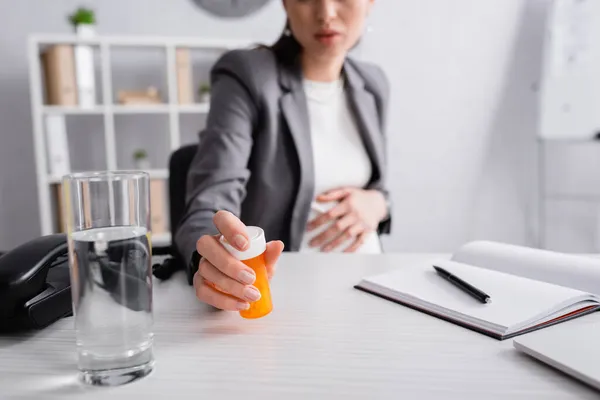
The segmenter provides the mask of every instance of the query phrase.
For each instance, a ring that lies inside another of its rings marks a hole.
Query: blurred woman
[[[291,251],[337,251],[371,253],[381,253],[379,234],[389,233],[391,223],[388,191],[385,185],[386,170],[384,133],[389,90],[386,77],[379,67],[348,58],[348,53],[359,41],[374,0],[282,0],[288,19],[284,32],[273,46],[227,52],[216,64],[211,73],[212,84],[210,113],[188,176],[188,200],[186,214],[176,231],[175,240],[179,253],[198,268],[193,282],[199,299],[221,309],[230,310],[245,309],[261,296],[253,285],[255,275],[251,269],[233,259],[219,243],[217,234],[222,234],[241,251],[248,247],[245,224],[263,227],[268,241],[267,260],[271,272],[284,246]],[[212,283],[232,295],[227,296],[206,283]]]

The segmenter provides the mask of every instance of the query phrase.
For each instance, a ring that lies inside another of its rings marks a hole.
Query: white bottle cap
[[[221,235],[220,242],[228,251],[231,254],[238,260],[246,260],[254,258],[265,252],[266,248],[266,241],[263,229],[253,226],[249,226],[246,228],[249,239],[249,246],[245,251],[241,251],[235,248]]]

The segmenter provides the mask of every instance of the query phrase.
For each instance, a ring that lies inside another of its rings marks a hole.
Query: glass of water
[[[154,363],[152,346],[153,338],[152,284],[150,230],[149,177],[147,173],[134,171],[113,172],[96,172],[71,174],[63,177],[64,214],[67,220],[72,297],[79,368],[84,382],[94,385],[112,386],[130,382],[147,375],[152,371]]]

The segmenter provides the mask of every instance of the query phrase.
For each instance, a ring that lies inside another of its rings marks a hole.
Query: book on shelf
[[[449,259],[432,259],[413,265],[401,267],[394,271],[364,278],[355,287],[361,290],[501,340],[539,329],[593,312],[600,308],[600,260],[586,256],[567,254],[488,241],[476,241],[463,246]],[[438,275],[434,269],[434,265],[442,268],[490,296],[491,303],[480,302]]]
[[[176,74],[177,82],[178,104],[194,104],[192,70],[190,56],[190,50],[186,48],[177,48],[175,53],[176,63]]]
[[[73,46],[60,44],[49,46],[41,55],[41,62],[45,84],[46,104],[50,105],[71,106],[76,106],[78,103],[78,96],[76,75],[75,68],[75,59]]]
[[[45,122],[45,134],[47,149],[48,167],[50,175],[59,177],[69,173],[70,171],[70,162],[68,141],[66,123],[64,115],[46,115],[44,120]]]
[[[162,179],[150,179],[150,207],[151,227],[150,227],[152,234],[169,233],[169,226],[167,214],[168,211],[167,206],[167,199],[166,180]]]
[[[89,108],[96,105],[95,65],[94,64],[94,50],[92,46],[84,45],[76,45],[74,49],[76,78],[78,94],[78,103],[80,107]]]
[[[67,233],[67,220],[64,211],[64,201],[63,188],[61,183],[55,183],[51,185],[51,191],[53,195],[56,223],[58,229],[57,232],[62,233]]]

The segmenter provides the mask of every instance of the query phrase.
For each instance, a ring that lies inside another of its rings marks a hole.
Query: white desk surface
[[[182,273],[154,285],[156,368],[149,377],[115,388],[90,388],[78,383],[72,318],[61,320],[50,327],[24,338],[0,337],[0,399],[166,399],[170,398],[185,399],[355,399],[598,399],[598,392],[514,350],[511,340],[499,341],[352,288],[364,276],[400,267],[433,255],[391,254],[380,256],[284,254],[272,284],[275,309],[270,316],[257,320],[244,320],[236,313],[210,311],[196,300]],[[567,322],[567,324],[586,324],[600,321],[600,313]]]

